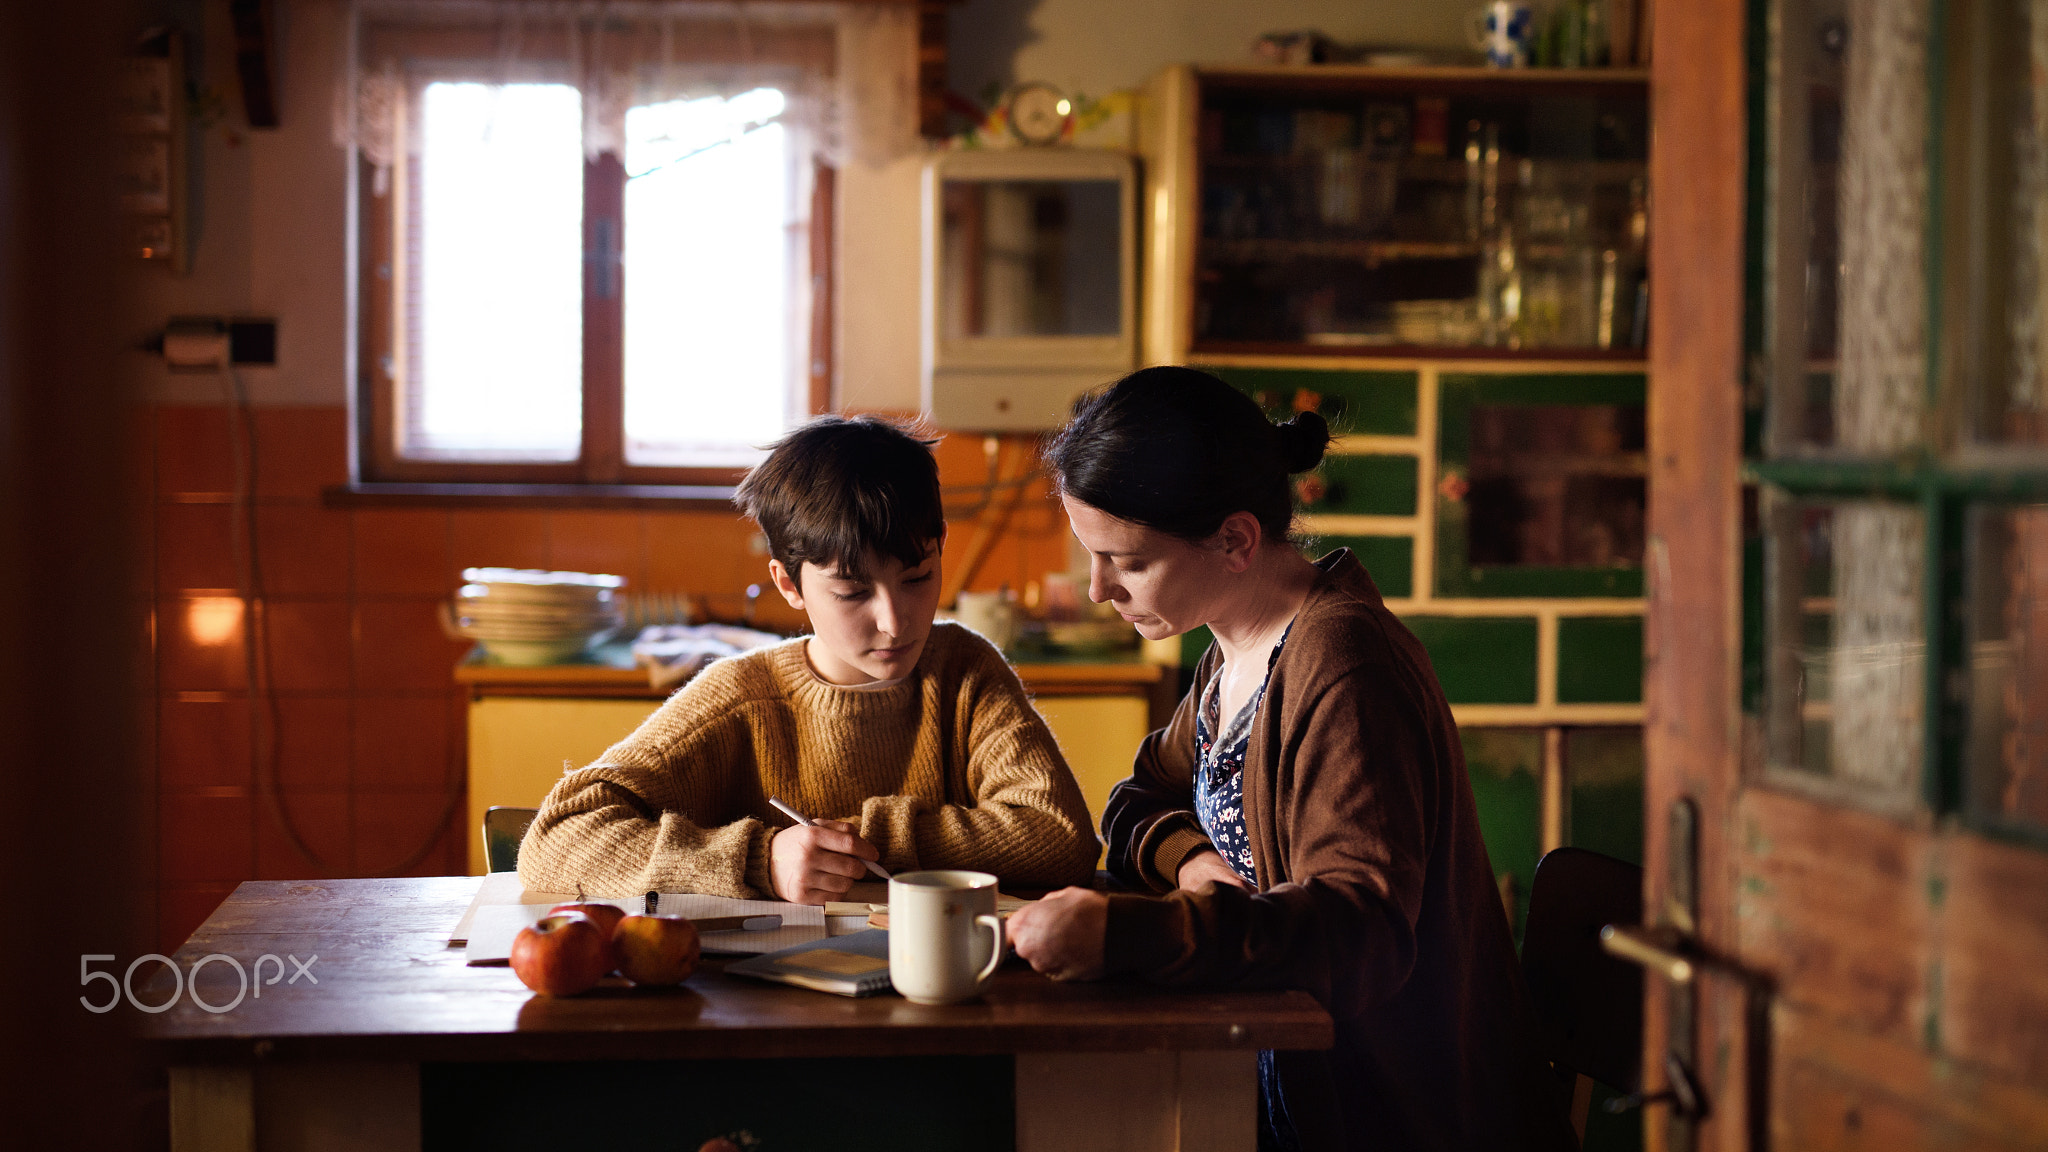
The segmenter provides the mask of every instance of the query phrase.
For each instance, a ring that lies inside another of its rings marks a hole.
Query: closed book
[[[888,931],[881,929],[870,929],[799,945],[727,965],[724,972],[852,997],[865,997],[892,990],[888,966]]]

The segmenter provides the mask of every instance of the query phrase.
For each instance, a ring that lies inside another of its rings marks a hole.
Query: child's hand
[[[1017,954],[1040,972],[1056,980],[1093,980],[1103,975],[1108,900],[1102,893],[1073,887],[1058,890],[1013,912],[1006,924],[1006,933]]]
[[[855,881],[868,875],[863,861],[879,860],[879,850],[855,834],[852,824],[821,819],[810,826],[792,826],[775,835],[771,844],[771,874],[776,896],[793,903],[821,905],[844,896]]]

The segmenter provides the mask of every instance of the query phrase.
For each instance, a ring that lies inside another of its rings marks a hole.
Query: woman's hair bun
[[[1310,471],[1319,464],[1331,439],[1328,424],[1321,415],[1313,411],[1304,411],[1276,427],[1282,464],[1290,474]]]

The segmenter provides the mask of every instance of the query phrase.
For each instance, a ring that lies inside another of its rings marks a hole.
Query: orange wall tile
[[[157,576],[160,588],[172,594],[190,589],[233,589],[242,583],[242,568],[236,553],[236,532],[234,509],[226,504],[167,504],[158,509],[156,538]]]
[[[280,695],[276,702],[277,787],[287,795],[349,792],[353,770],[354,700],[347,694],[332,695]]]
[[[550,568],[549,514],[541,511],[462,509],[450,513],[452,561],[457,568],[479,567]]]
[[[257,507],[258,564],[262,587],[267,595],[280,598],[343,599],[350,597],[352,561],[349,518],[346,513],[313,506],[277,505]]]
[[[356,593],[360,596],[447,596],[459,577],[451,551],[449,513],[432,509],[357,510],[352,517]]]
[[[260,805],[255,815],[256,878],[272,880],[319,879],[354,872],[354,827],[352,819],[352,796],[346,791],[288,794],[277,797],[278,813]]]
[[[351,686],[352,621],[348,601],[299,601],[271,600],[265,609],[264,628],[270,671],[270,685],[278,692],[348,692]]]
[[[249,751],[248,704],[243,699],[181,700],[174,697],[160,701],[157,730],[157,759],[160,787],[167,791],[185,791],[207,788],[238,787],[246,789],[253,785]]]
[[[549,567],[559,570],[605,573],[623,576],[633,588],[645,586],[645,516],[639,512],[579,511],[549,514]]]

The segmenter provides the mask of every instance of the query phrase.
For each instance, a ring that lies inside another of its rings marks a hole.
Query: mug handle
[[[976,985],[986,982],[994,973],[1004,959],[1005,937],[1003,926],[999,918],[993,915],[982,914],[975,917],[976,927],[987,926],[992,933],[993,943],[990,960],[975,978]]]

